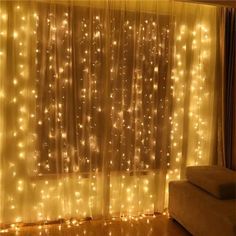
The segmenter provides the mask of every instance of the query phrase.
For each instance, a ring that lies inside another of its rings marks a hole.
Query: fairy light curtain
[[[36,3],[32,1],[1,1],[0,11],[0,150],[1,224],[16,222],[35,222],[46,220],[93,217],[126,216],[162,212],[166,205],[165,201],[168,191],[167,186],[168,180],[181,178],[184,174],[185,166],[211,163],[214,142],[215,108],[214,72],[216,63],[215,52],[216,9],[212,7],[180,4],[173,5],[172,1],[99,1],[92,2],[80,1],[40,1]]]
[[[191,4],[181,4],[175,3],[175,10],[176,12],[174,48],[174,60],[172,65],[171,78],[173,82],[171,87],[173,99],[172,106],[172,114],[170,118],[172,127],[170,136],[171,140],[171,166],[174,167],[169,169],[168,178],[179,173],[180,177],[184,177],[184,166],[189,165],[210,165],[214,160],[217,128],[216,124],[217,110],[216,108],[219,94],[217,82],[220,78],[216,65],[219,59],[216,56],[218,44],[217,37],[216,17],[218,16],[217,8],[205,5]]]

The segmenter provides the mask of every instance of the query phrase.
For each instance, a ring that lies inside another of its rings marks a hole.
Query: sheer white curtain
[[[62,219],[92,217],[129,216],[162,212],[166,208],[167,184],[170,179],[178,179],[183,176],[186,165],[210,164],[214,142],[214,116],[215,106],[214,73],[216,62],[215,51],[216,19],[216,9],[212,7],[178,4],[173,7],[173,2],[168,0],[148,1],[127,1],[1,1],[0,10],[0,152],[1,193],[0,218],[2,224],[14,222],[33,222]]]
[[[218,8],[213,6],[197,4],[186,4],[177,2],[174,4],[175,34],[173,48],[174,54],[171,77],[172,83],[172,114],[170,118],[171,122],[171,131],[170,135],[171,141],[171,151],[170,166],[167,177],[167,181],[178,178],[183,178],[185,174],[185,167],[189,165],[209,165],[213,163],[216,151],[217,124],[216,123],[217,111],[216,107],[219,93],[217,83],[218,75],[216,66],[218,61],[217,54],[217,27],[216,23]]]

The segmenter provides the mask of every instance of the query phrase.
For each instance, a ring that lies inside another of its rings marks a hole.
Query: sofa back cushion
[[[186,177],[189,182],[201,188],[216,197],[220,199],[232,199],[236,198],[236,171],[233,171],[223,167],[215,166],[189,166],[186,170]]]

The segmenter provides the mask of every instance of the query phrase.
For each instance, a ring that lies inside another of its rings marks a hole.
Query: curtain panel
[[[122,217],[163,212],[167,206],[169,181],[184,178],[186,165],[204,165],[212,163],[216,139],[217,105],[218,89],[215,90],[217,57],[216,28],[216,7],[172,2],[168,0],[148,1],[4,1],[0,1],[0,200],[0,222],[2,226],[14,222],[36,222],[75,218]]]
[[[236,170],[236,151],[235,147],[236,139],[236,126],[235,121],[236,117],[235,112],[235,102],[236,94],[235,83],[236,78],[235,75],[236,51],[235,47],[236,35],[236,18],[235,9],[231,8],[225,8],[225,31],[224,38],[225,36],[224,55],[225,63],[223,79],[224,79],[224,91],[225,89],[224,98],[224,102],[225,102],[224,106],[225,124],[224,123],[225,131],[225,136],[224,134],[225,142],[225,167]]]

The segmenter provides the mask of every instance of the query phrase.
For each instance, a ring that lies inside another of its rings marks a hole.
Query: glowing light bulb
[[[18,36],[18,32],[14,31],[13,33],[13,37],[15,40]]]
[[[2,20],[5,20],[3,21],[7,20],[7,14],[2,14],[1,16]]]
[[[17,79],[14,79],[13,82],[14,85],[17,85],[18,83]]]

